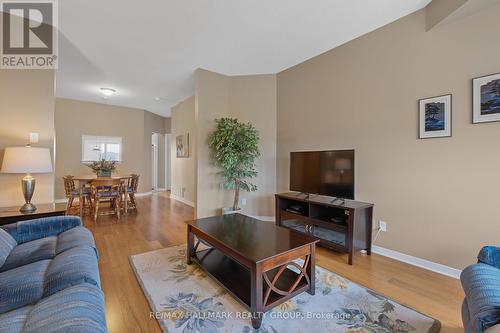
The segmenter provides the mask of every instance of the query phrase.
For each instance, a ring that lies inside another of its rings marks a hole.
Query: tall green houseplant
[[[258,173],[255,169],[255,160],[260,154],[258,147],[259,137],[259,132],[251,123],[241,123],[237,119],[229,118],[221,118],[215,120],[216,124],[216,128],[209,138],[209,145],[212,151],[213,157],[216,165],[222,169],[220,173],[223,178],[222,186],[228,189],[234,190],[234,200],[232,210],[239,210],[239,205],[240,189],[250,192],[257,191],[257,186],[249,182],[250,179],[256,177]]]

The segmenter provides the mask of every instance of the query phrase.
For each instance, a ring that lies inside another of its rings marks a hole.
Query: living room
[[[495,152],[499,137],[500,73],[498,34],[500,30],[500,0],[385,0],[381,3],[357,0],[313,3],[280,1],[270,4],[221,1],[217,5],[193,1],[150,2],[147,12],[139,3],[43,2],[52,6],[27,8],[18,1],[2,1],[2,58],[0,70],[0,332],[24,332],[498,332],[500,328],[500,263],[498,187],[500,158]],[[36,66],[30,65],[28,55],[40,50],[18,51],[37,38],[52,51],[38,53]],[[25,25],[31,36],[29,42],[10,32]],[[130,28],[129,23],[139,19],[141,24]]]

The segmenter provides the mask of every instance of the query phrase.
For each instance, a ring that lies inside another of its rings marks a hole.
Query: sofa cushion
[[[479,263],[470,266],[463,270],[461,276],[461,280],[466,296],[471,326],[473,332],[483,332],[490,327],[500,323],[500,270],[490,265]]]
[[[104,297],[102,292],[98,287],[84,283],[64,290],[42,300],[33,307],[24,326],[23,333],[66,333],[70,332],[87,333],[92,333],[107,332],[104,308]]]
[[[88,283],[93,285],[100,286],[100,282],[99,275],[97,258],[93,248],[86,246],[80,246],[68,250],[58,255],[53,259],[48,268],[45,277],[43,298],[49,296],[57,292],[75,285],[83,283]]]
[[[62,233],[58,236],[56,249],[55,253],[58,254],[75,247],[82,246],[87,246],[91,247],[95,249],[95,242],[91,232],[87,229],[83,227],[76,227]]]
[[[22,332],[24,325],[33,306],[26,306],[0,315],[0,332],[5,333],[17,333]]]
[[[481,263],[487,264],[496,268],[500,269],[500,247],[490,246],[486,246],[481,249],[481,250],[478,256],[478,261]]]
[[[13,237],[5,231],[4,230],[0,228],[0,268],[3,266],[5,261],[11,252],[13,248],[17,245],[17,243]]]
[[[42,260],[50,259],[54,258],[56,250],[57,237],[55,236],[39,239],[18,245],[15,247],[7,258],[4,264],[0,269],[0,272],[32,263]]]
[[[56,236],[66,231],[78,226],[82,226],[83,224],[79,216],[55,216],[53,217],[41,218],[32,220],[28,220],[2,226],[1,228],[8,232],[17,242],[19,244],[51,236]]]
[[[24,266],[23,266],[0,273],[0,314],[28,305],[36,303],[42,297],[44,289],[44,278],[51,260],[44,260]]]

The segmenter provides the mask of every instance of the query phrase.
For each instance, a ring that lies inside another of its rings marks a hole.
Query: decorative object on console
[[[50,173],[53,171],[50,151],[48,148],[32,147],[28,145],[24,147],[9,147],[5,149],[1,172],[6,173],[27,174],[22,180],[22,189],[25,201],[25,204],[20,209],[21,212],[32,212],[36,210],[36,206],[31,201],[34,193],[36,181],[34,177],[30,174],[35,173]]]
[[[181,158],[185,158],[189,157],[189,134],[182,134],[184,135],[180,135],[176,136],[176,157]]]
[[[234,199],[232,208],[223,208],[223,213],[232,213],[239,210],[239,201],[240,189],[247,191],[256,191],[258,187],[247,180],[256,177],[258,173],[255,169],[255,160],[260,154],[258,146],[259,138],[259,132],[251,123],[241,123],[237,119],[229,118],[221,118],[215,120],[216,124],[216,128],[209,138],[209,145],[212,151],[215,164],[223,170],[219,173],[225,178],[221,185],[226,188],[234,190]]]
[[[473,123],[493,122],[500,121],[500,73],[490,75],[473,79]]]
[[[452,114],[451,116],[452,108],[452,94],[446,95],[419,100],[419,138],[422,139],[428,138],[451,137],[452,133]]]
[[[111,161],[103,159],[101,160],[92,162],[89,166],[98,177],[110,177],[112,173],[116,170],[116,166],[117,162],[115,161]]]

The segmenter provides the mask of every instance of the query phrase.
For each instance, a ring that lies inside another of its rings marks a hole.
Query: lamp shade
[[[28,147],[9,147],[5,149],[1,172],[4,173],[49,173],[53,172],[50,150],[47,148]]]
[[[336,160],[335,161],[334,166],[335,170],[349,170],[352,168],[351,161],[350,159],[344,158],[340,158]]]

